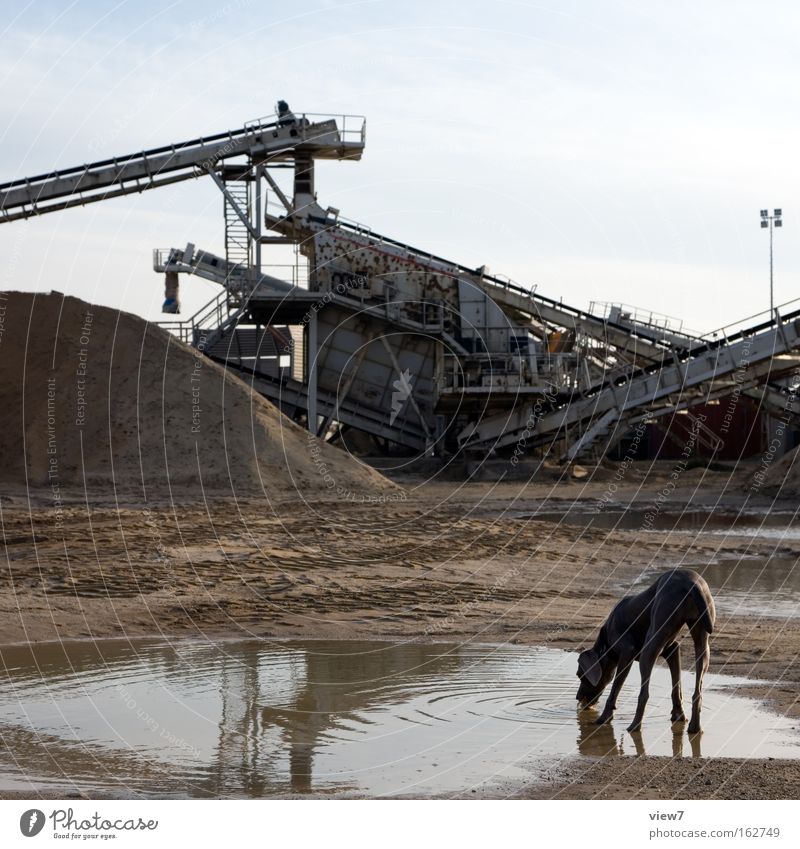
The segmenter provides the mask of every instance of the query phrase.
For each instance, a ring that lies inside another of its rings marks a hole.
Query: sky
[[[775,303],[799,297],[800,170],[797,166],[800,105],[800,7],[790,2],[569,0],[551,3],[430,0],[266,3],[253,0],[170,2],[22,1],[0,3],[0,182],[231,129],[272,112],[277,99],[286,99],[294,111],[366,115],[366,150],[361,162],[318,162],[316,186],[320,201],[384,234],[469,266],[483,266],[580,308],[594,302],[619,302],[679,318],[689,330],[709,331],[769,308],[769,236],[759,226],[759,209],[781,207],[786,225],[775,233]],[[160,320],[164,279],[152,271],[152,249],[187,244],[223,253],[222,197],[208,178],[0,226],[0,289],[56,290]],[[207,281],[183,278],[184,318],[218,291]]]

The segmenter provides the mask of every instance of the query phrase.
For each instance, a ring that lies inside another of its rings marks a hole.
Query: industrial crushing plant
[[[171,332],[236,373],[311,432],[332,442],[356,431],[371,437],[383,451],[412,456],[442,456],[540,453],[565,462],[604,456],[633,426],[678,411],[686,415],[699,439],[717,439],[690,408],[737,392],[749,396],[764,410],[776,416],[799,416],[800,409],[787,382],[800,356],[800,309],[797,302],[704,337],[684,331],[680,323],[619,305],[595,303],[585,311],[508,280],[429,253],[350,221],[318,200],[314,166],[318,159],[359,160],[365,148],[366,124],[364,117],[296,114],[281,100],[275,114],[227,132],[0,184],[0,224],[202,177],[210,178],[222,195],[226,255],[217,256],[193,245],[154,250],[154,269],[165,277],[165,313],[180,313],[180,276],[205,278],[219,285],[219,295],[192,317],[163,323]],[[269,260],[275,245],[293,247],[294,264],[273,268]]]

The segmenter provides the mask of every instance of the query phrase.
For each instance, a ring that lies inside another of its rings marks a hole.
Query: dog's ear
[[[582,652],[579,656],[578,666],[580,676],[588,681],[593,686],[597,686],[602,678],[602,671],[599,656],[595,650],[590,649]]]

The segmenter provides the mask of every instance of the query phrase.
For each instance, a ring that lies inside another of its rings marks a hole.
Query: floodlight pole
[[[774,292],[773,269],[773,222],[771,217],[769,221],[770,263],[770,321],[774,316]]]
[[[760,213],[761,220],[760,223],[762,229],[769,228],[769,245],[770,267],[770,320],[774,319],[775,312],[774,307],[774,274],[773,251],[773,226],[782,227],[782,209],[775,208],[772,215],[769,214],[769,210],[762,209]]]

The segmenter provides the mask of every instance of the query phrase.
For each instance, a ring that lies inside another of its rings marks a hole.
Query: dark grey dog
[[[700,719],[702,682],[709,663],[709,638],[715,622],[715,606],[705,579],[691,569],[676,569],[661,576],[647,589],[639,594],[628,596],[619,601],[600,630],[594,646],[580,654],[577,674],[580,679],[577,700],[582,708],[594,706],[613,677],[609,697],[597,723],[604,724],[612,718],[618,695],[634,661],[640,661],[641,687],[635,716],[627,731],[639,731],[649,694],[649,681],[653,667],[660,654],[668,663],[672,680],[672,722],[685,722],[682,704],[679,645],[676,640],[683,626],[687,625],[695,644],[696,676],[688,733],[700,732]]]

